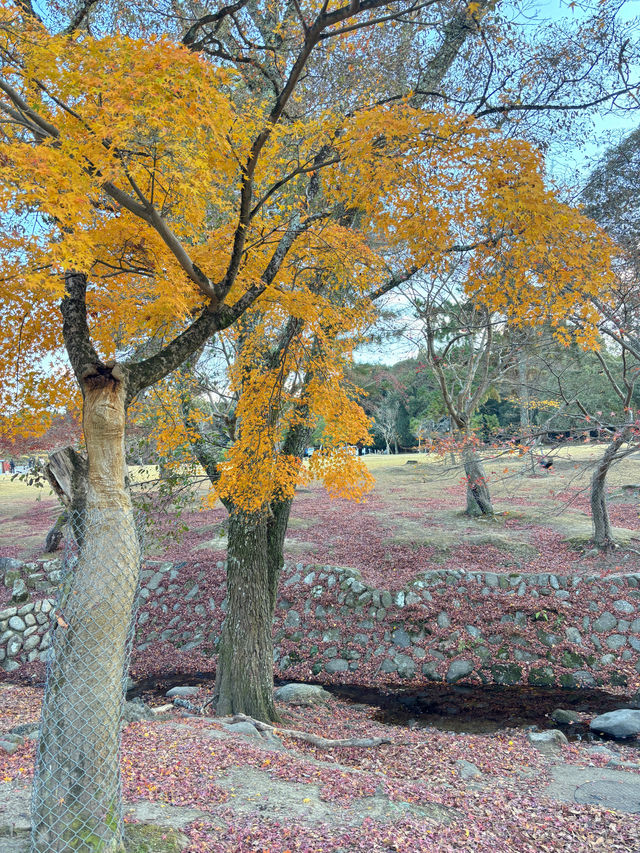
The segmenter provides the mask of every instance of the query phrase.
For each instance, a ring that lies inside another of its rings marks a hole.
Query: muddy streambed
[[[375,708],[374,719],[387,725],[418,727],[430,726],[445,731],[477,734],[492,733],[509,729],[561,729],[569,740],[597,741],[611,739],[604,735],[597,735],[589,730],[589,721],[599,714],[625,707],[640,708],[639,697],[609,693],[603,690],[586,688],[575,689],[488,685],[484,686],[431,684],[420,689],[396,690],[345,685],[322,685],[340,699]],[[166,691],[177,685],[200,685],[213,692],[215,672],[199,672],[187,674],[175,673],[139,680],[127,694],[127,699],[140,698],[146,703],[155,704],[165,700]],[[566,725],[555,721],[550,717],[557,708],[572,711],[581,715],[582,721]],[[628,741],[640,748],[640,740]],[[275,686],[288,682],[279,680]]]

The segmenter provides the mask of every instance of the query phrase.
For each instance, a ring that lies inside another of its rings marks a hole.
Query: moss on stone
[[[584,662],[584,658],[579,654],[568,650],[564,650],[562,657],[562,663],[565,667],[569,668],[580,667]]]
[[[495,683],[502,685],[513,685],[518,683],[522,677],[522,669],[515,663],[505,665],[497,664],[491,667],[491,672]]]
[[[623,673],[619,672],[613,672],[610,677],[610,684],[613,686],[621,686],[626,687],[628,682],[627,676]]]
[[[125,828],[125,848],[127,853],[181,853],[189,843],[187,837],[173,828],[160,826],[152,824],[127,824]]]
[[[550,667],[543,667],[539,668],[531,668],[528,678],[529,683],[533,686],[550,687],[555,685],[555,677],[553,671]]]

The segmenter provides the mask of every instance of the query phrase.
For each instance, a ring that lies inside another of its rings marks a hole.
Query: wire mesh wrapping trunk
[[[67,560],[67,574],[59,592],[44,700],[32,805],[32,853],[112,853],[123,850],[120,762],[120,726],[132,636],[140,565],[140,547],[131,507],[88,509],[84,521],[84,540],[77,556]]]

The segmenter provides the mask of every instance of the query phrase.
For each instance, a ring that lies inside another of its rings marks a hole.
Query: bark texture
[[[270,569],[267,513],[248,514],[233,509],[229,515],[227,562],[227,611],[219,644],[215,694],[217,715],[243,714],[265,721],[278,720],[273,699],[273,647],[272,626],[277,584]]]
[[[474,450],[468,448],[464,452],[464,467],[466,479],[467,514],[473,517],[486,516],[493,516],[494,512],[483,466],[480,458]]]
[[[280,575],[284,564],[284,544],[293,499],[273,501],[263,514],[242,514],[227,504],[229,515],[227,583],[228,607],[218,650],[215,697],[217,714],[221,716],[240,713],[265,721],[279,721],[273,700],[273,623]],[[308,441],[309,430],[300,425],[289,432],[283,451],[300,456]],[[240,626],[251,620],[251,631],[243,631]]]
[[[85,379],[84,430],[88,459],[86,506],[86,529],[75,568],[65,582],[57,613],[58,620],[43,707],[33,800],[32,853],[123,853],[119,751],[119,729],[128,656],[128,638],[138,581],[140,554],[130,499],[125,484],[124,427],[124,383],[103,374]]]
[[[45,469],[45,475],[53,490],[65,508],[64,512],[48,535],[47,544],[51,535],[55,539],[57,530],[65,521],[70,521],[74,537],[78,545],[82,545],[86,512],[87,492],[87,477],[88,471],[87,460],[72,447],[67,447],[62,450],[51,453]]]

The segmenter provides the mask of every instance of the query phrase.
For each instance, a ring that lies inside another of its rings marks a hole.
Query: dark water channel
[[[507,729],[544,730],[553,728],[562,730],[569,740],[601,741],[612,739],[607,736],[593,733],[589,728],[589,721],[599,714],[626,707],[640,708],[640,703],[628,696],[614,695],[598,689],[563,689],[511,686],[430,685],[424,689],[392,693],[349,686],[329,687],[332,693],[341,698],[379,707],[373,718],[385,724],[415,727],[429,726],[445,731],[476,734],[487,734]],[[585,722],[566,724],[555,722],[550,716],[556,708],[586,714]]]
[[[602,741],[610,738],[592,733],[587,722],[599,714],[625,707],[640,707],[638,697],[611,694],[599,689],[575,689],[488,685],[483,686],[430,684],[424,688],[396,691],[351,685],[322,685],[337,697],[354,703],[377,708],[373,719],[387,725],[416,727],[431,726],[444,731],[482,734],[517,728],[543,730],[557,727],[571,740]],[[139,680],[127,695],[129,699],[138,698],[156,703],[164,698],[167,690],[174,686],[188,684],[200,684],[213,691],[215,679],[213,671],[184,674],[175,673]],[[556,708],[587,714],[586,722],[564,725],[551,720],[551,714]],[[639,740],[627,742],[640,747]],[[275,686],[288,682],[279,680]]]

